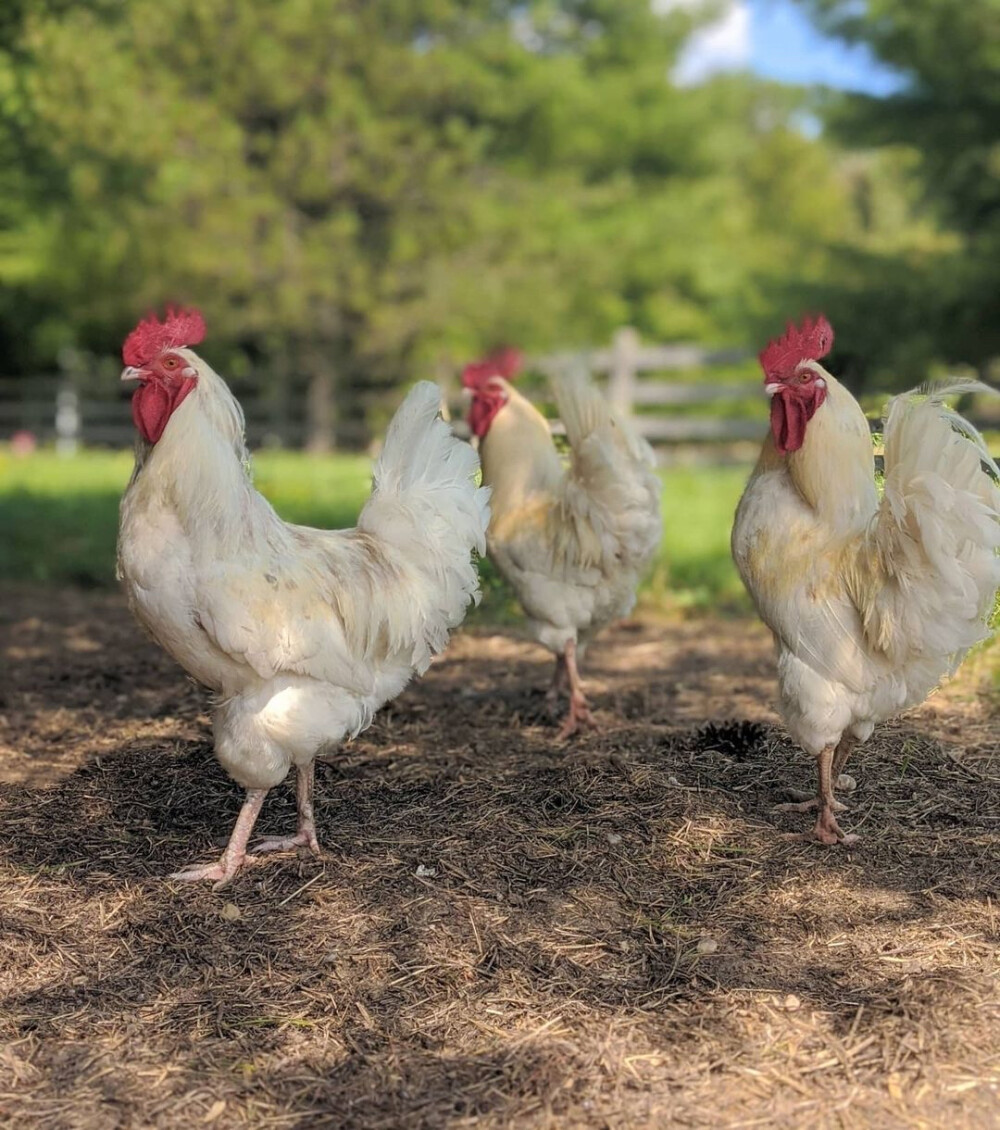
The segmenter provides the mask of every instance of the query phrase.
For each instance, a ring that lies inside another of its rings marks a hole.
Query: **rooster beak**
[[[142,380],[147,379],[149,375],[147,371],[141,368],[132,366],[128,366],[123,370],[120,378],[122,382],[136,380]]]
[[[765,392],[769,397],[773,397],[781,388],[781,384],[777,382],[772,382],[765,385]]]

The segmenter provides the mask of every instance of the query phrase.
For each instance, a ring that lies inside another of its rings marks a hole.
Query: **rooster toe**
[[[234,865],[224,865],[221,861],[214,864],[190,868],[168,875],[169,880],[180,882],[193,882],[205,880],[214,880],[213,890],[220,890],[229,884],[239,870],[243,861],[239,861]]]
[[[294,836],[288,837],[275,837],[266,839],[254,845],[251,850],[254,855],[265,854],[263,853],[289,851],[299,848],[306,848],[314,855],[319,855],[321,850],[315,832],[301,831]]]

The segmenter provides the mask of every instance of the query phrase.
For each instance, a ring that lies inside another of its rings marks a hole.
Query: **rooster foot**
[[[835,835],[831,838],[827,838],[827,834],[818,832],[814,830],[807,833],[782,833],[780,838],[789,842],[819,843],[825,846],[835,846],[852,847],[860,841],[859,835],[842,833],[839,838]]]
[[[834,815],[836,808],[836,801],[833,804],[820,808],[816,824],[813,830],[813,837],[821,843],[831,846],[839,843],[845,846],[851,846],[859,840],[859,836],[852,834],[845,834],[840,828]]]
[[[815,796],[810,796],[798,790],[786,789],[784,794],[795,798],[794,802],[784,803],[773,806],[771,812],[807,812],[818,808],[819,802]],[[832,805],[832,812],[842,812],[849,811],[848,806],[838,801],[834,801]]]
[[[270,852],[277,852],[290,851],[299,847],[308,848],[313,855],[320,855],[320,847],[313,825],[303,825],[295,836],[282,838],[276,837],[266,839],[255,845],[251,850],[255,855]]]
[[[598,730],[598,724],[592,713],[584,696],[571,696],[570,708],[569,712],[559,731],[558,740],[564,741],[578,732],[581,726],[591,730]]]
[[[855,834],[844,833],[839,827],[833,814],[833,810],[828,808],[820,811],[816,824],[811,832],[785,834],[782,838],[792,841],[817,842],[827,846],[841,845],[848,848],[859,842],[860,837]]]
[[[244,864],[249,861],[245,855],[241,857],[224,857],[216,863],[198,867],[189,868],[169,875],[170,880],[181,882],[192,882],[206,880],[214,880],[213,890],[221,890],[229,884]]]
[[[246,851],[246,846],[268,790],[262,789],[249,789],[225,850],[217,863],[188,869],[169,875],[170,879],[182,882],[191,882],[203,880],[215,880],[213,890],[220,890],[229,884],[241,868],[250,861]]]

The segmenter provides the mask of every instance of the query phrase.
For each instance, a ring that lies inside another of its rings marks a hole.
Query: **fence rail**
[[[732,412],[737,401],[762,401],[756,377],[745,383],[705,378],[715,371],[736,368],[749,358],[748,351],[736,348],[711,348],[688,344],[645,344],[631,327],[617,330],[610,347],[578,352],[564,351],[527,359],[528,370],[550,376],[582,370],[594,377],[614,405],[652,445],[662,447],[685,444],[712,445],[762,439],[768,425],[761,407],[753,414]],[[60,451],[71,452],[81,445],[131,447],[134,431],[127,394],[113,382],[101,382],[110,394],[104,397],[77,391],[77,382],[69,376],[48,373],[37,377],[0,381],[0,443],[18,432],[29,432],[40,442],[54,442]],[[312,432],[307,396],[287,396],[277,404],[273,395],[241,393],[250,446],[274,445],[295,448],[305,446]],[[369,427],[364,420],[371,411],[383,418],[387,406],[384,393],[361,393],[336,424],[341,444],[361,448],[382,431],[380,423]],[[457,431],[463,432],[465,404],[456,375],[450,385],[449,408]],[[701,382],[680,379],[681,374],[700,372]],[[553,431],[561,431],[560,423],[553,420]]]
[[[691,414],[668,416],[656,413],[657,409],[715,403],[752,397],[757,389],[749,384],[692,383],[675,380],[644,379],[642,374],[699,370],[706,371],[740,364],[750,357],[749,351],[739,348],[712,348],[694,344],[645,344],[632,327],[622,327],[615,333],[611,346],[579,353],[563,352],[529,359],[529,367],[550,376],[574,370],[583,370],[603,384],[606,394],[618,412],[631,419],[636,430],[653,444],[703,443],[761,438],[766,426],[760,421],[714,415],[699,416]]]
[[[582,352],[563,352],[530,358],[527,367],[548,376],[583,367],[602,385],[617,410],[632,418],[638,431],[654,444],[705,443],[759,438],[766,428],[762,421],[690,412],[691,407],[747,398],[757,392],[754,386],[712,382],[698,383],[646,378],[644,374],[713,369],[738,364],[748,357],[746,350],[710,348],[686,344],[644,344],[633,329],[620,328],[609,347]],[[51,374],[14,381],[0,381],[0,442],[19,431],[29,432],[42,442],[55,441],[60,450],[71,451],[81,445],[131,446],[134,432],[128,399],[116,389],[106,398],[77,391],[76,382],[68,376]],[[250,446],[269,444],[300,448],[308,441],[310,429],[306,396],[292,398],[277,412],[260,394],[241,395]],[[371,437],[360,411],[337,423],[340,442],[360,447]],[[448,404],[457,425],[465,412],[456,378]],[[670,408],[685,408],[682,414],[668,415]]]
[[[527,369],[548,376],[583,370],[594,378],[614,405],[663,456],[667,448],[697,444],[711,461],[727,455],[743,456],[720,445],[762,440],[767,428],[766,413],[698,412],[699,406],[734,406],[737,401],[762,401],[757,377],[745,383],[664,379],[662,374],[700,372],[703,377],[719,369],[737,367],[750,358],[747,350],[683,344],[644,344],[633,329],[625,327],[616,332],[610,347],[580,352],[562,352],[528,358]],[[78,392],[78,383],[71,375],[47,374],[31,378],[0,381],[0,443],[23,431],[39,442],[52,443],[63,453],[71,453],[81,446],[131,447],[135,433],[127,394],[112,381],[95,382],[110,393],[105,398]],[[314,435],[307,394],[288,395],[276,402],[272,396],[240,392],[250,446],[305,447]],[[384,418],[390,405],[384,392],[372,391],[347,404],[335,430],[342,445],[358,450],[381,436],[382,426],[377,420],[369,426],[365,416]],[[448,405],[456,432],[467,435],[465,402],[455,373],[448,389]],[[977,427],[1000,427],[1000,418],[979,397],[970,419]],[[550,423],[556,434],[564,430],[557,419]],[[872,419],[873,431],[881,425]]]

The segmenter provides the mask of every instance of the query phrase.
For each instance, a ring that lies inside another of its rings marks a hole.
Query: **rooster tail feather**
[[[588,437],[602,431],[612,438],[614,443],[634,461],[649,467],[655,467],[655,457],[650,446],[617,416],[608,402],[589,379],[583,373],[567,373],[553,379],[552,385],[560,418],[563,422],[571,449],[577,450]]]
[[[408,582],[392,597],[400,603],[399,616],[391,618],[396,624],[408,626],[400,634],[413,640],[412,664],[421,672],[446,644],[450,630],[461,622],[470,602],[479,600],[478,570],[473,553],[485,553],[485,535],[489,520],[489,488],[475,485],[480,462],[472,447],[454,436],[449,425],[440,417],[441,391],[432,382],[416,383],[394,416],[374,470],[372,495],[359,516],[358,528],[375,539],[405,573]]]
[[[643,570],[655,552],[663,532],[659,505],[660,481],[655,472],[655,457],[649,445],[619,418],[591,381],[579,373],[559,377],[552,382],[558,408],[572,451],[572,464],[564,486],[563,503],[587,542],[591,556],[613,572],[619,571],[624,560]]]
[[[1000,472],[975,427],[943,402],[947,396],[990,389],[976,381],[956,381],[922,388],[893,398],[888,407],[885,425],[885,492],[866,543],[867,579],[857,596],[869,638],[895,662],[917,662],[937,672],[931,683],[955,670],[968,648],[989,634],[988,622],[1000,582]]]

